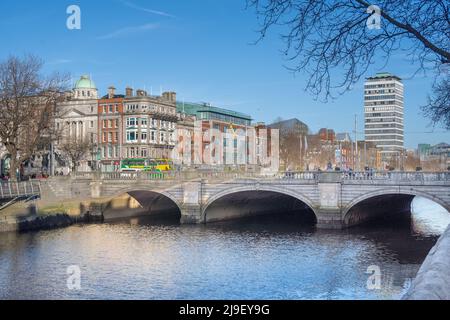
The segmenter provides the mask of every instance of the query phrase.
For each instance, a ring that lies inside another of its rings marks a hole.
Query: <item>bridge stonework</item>
[[[301,201],[313,211],[316,217],[318,228],[342,228],[358,224],[378,215],[405,210],[409,210],[410,203],[414,196],[421,196],[429,199],[439,204],[450,212],[450,173],[387,173],[380,175],[355,174],[348,176],[338,172],[323,172],[321,173],[303,173],[266,177],[251,177],[232,175],[220,177],[202,177],[195,179],[180,179],[176,176],[170,178],[156,179],[145,179],[134,177],[124,179],[119,176],[85,177],[72,178],[72,184],[78,185],[72,189],[85,192],[84,197],[97,198],[113,198],[129,192],[147,192],[167,197],[178,207],[181,213],[181,223],[207,223],[208,208],[218,200],[228,196],[238,196],[243,192],[268,192],[292,197]]]

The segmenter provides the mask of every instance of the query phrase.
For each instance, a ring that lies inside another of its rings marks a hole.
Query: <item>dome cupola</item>
[[[77,99],[97,99],[98,97],[98,92],[95,84],[88,75],[84,75],[80,77],[80,78],[75,84],[73,91],[74,91],[74,97]]]

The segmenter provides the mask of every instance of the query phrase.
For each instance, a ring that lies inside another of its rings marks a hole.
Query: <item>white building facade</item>
[[[95,84],[89,76],[84,75],[76,82],[72,91],[68,93],[66,99],[57,105],[59,117],[56,121],[56,126],[62,133],[61,137],[55,146],[56,157],[58,158],[55,164],[55,169],[58,171],[63,170],[67,172],[71,166],[70,160],[58,146],[64,143],[65,139],[75,139],[79,141],[89,141],[92,145],[92,151],[87,152],[83,160],[78,163],[77,170],[82,171],[90,171],[95,170],[96,164],[97,150],[96,146],[98,142],[97,134],[98,118],[98,91]]]
[[[400,78],[394,75],[387,73],[378,73],[373,77],[367,78],[364,90],[365,128],[365,141],[372,142],[380,149],[381,156],[383,161],[387,161],[404,154],[404,87]]]

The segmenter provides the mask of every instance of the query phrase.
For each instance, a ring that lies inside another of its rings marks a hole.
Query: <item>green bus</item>
[[[172,170],[173,166],[172,160],[166,159],[142,159],[128,158],[130,159],[125,159],[121,161],[121,171],[154,171],[161,172],[168,171]]]

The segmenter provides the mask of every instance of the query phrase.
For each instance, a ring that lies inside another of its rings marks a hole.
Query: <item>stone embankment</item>
[[[414,279],[410,288],[403,298],[405,300],[450,300],[450,225],[429,253]]]
[[[55,229],[67,227],[77,223],[85,223],[102,222],[104,217],[100,214],[93,214],[88,212],[77,216],[72,216],[66,213],[59,213],[48,215],[40,215],[32,212],[26,215],[21,215],[0,219],[0,232],[20,232]]]

